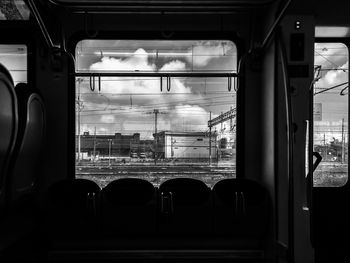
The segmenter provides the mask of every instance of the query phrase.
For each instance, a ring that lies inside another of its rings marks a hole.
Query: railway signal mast
[[[154,160],[155,166],[157,161],[158,155],[158,137],[157,133],[158,119],[158,114],[168,114],[165,112],[161,112],[157,109],[155,109],[151,112],[147,112],[146,114],[154,114],[155,116],[155,131],[154,136],[155,144],[154,142],[155,147],[154,152]]]
[[[82,78],[77,78],[78,86],[78,96],[76,100],[76,109],[78,113],[78,150],[78,162],[80,162],[81,158],[81,112],[84,108],[84,106],[83,101],[79,98],[81,98],[80,87],[81,83],[85,80]]]
[[[228,111],[219,115],[219,116],[213,119],[210,119],[208,122],[208,127],[211,128],[228,120],[231,120],[231,126],[232,124],[231,131],[235,126],[232,121],[236,116],[236,108],[233,108]]]
[[[230,130],[233,131],[235,127],[235,125],[233,121],[232,121],[236,116],[236,108],[231,108],[230,110],[226,112],[221,114],[217,117],[213,119],[211,119],[211,111],[210,114],[210,118],[208,122],[209,132],[209,165],[211,165],[211,145],[212,127],[213,127],[224,122],[228,120],[230,120]]]

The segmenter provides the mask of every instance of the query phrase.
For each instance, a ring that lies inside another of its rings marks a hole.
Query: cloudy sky
[[[167,91],[167,78],[162,79],[163,92],[160,88],[160,77],[102,77],[101,82],[101,88],[99,92],[97,77],[95,81],[95,91],[90,90],[90,78],[77,78],[76,93],[76,98],[80,100],[81,133],[88,131],[93,134],[96,126],[96,134],[113,134],[119,132],[125,134],[141,133],[142,138],[152,139],[155,126],[155,117],[154,110],[159,110],[157,127],[159,131],[208,131],[207,122],[212,111],[212,118],[235,107],[236,103],[236,93],[233,88],[228,92],[228,78],[194,78],[184,77],[170,78],[170,91]],[[77,72],[235,72],[237,61],[235,45],[229,41],[132,41],[86,40],[79,43],[76,49],[77,67]],[[230,130],[230,122],[223,123],[223,129]],[[221,125],[216,128],[221,130]]]
[[[208,131],[207,122],[209,118],[209,113],[212,112],[212,118],[235,107],[236,103],[236,93],[233,89],[228,92],[228,80],[224,78],[172,78],[170,92],[166,90],[167,80],[163,77],[163,92],[160,91],[160,79],[153,77],[141,77],[137,78],[127,77],[106,77],[101,79],[101,91],[98,91],[98,80],[95,81],[96,90],[91,92],[89,78],[77,78],[76,92],[80,99],[81,133],[88,131],[93,135],[95,128],[98,134],[112,134],[119,132],[126,134],[140,133],[143,138],[151,138],[154,131],[154,110],[157,109],[161,112],[158,116],[158,130],[185,131]],[[175,43],[168,41],[116,41],[94,40],[80,42],[77,47],[77,71],[84,72],[99,72],[103,71],[120,72],[140,71],[155,72],[159,71],[172,72],[194,71],[209,72],[236,72],[236,49],[234,44],[228,41],[179,41]],[[315,47],[315,65],[321,66],[320,77],[314,87],[314,96],[315,108],[321,108],[321,112],[315,120],[315,144],[327,143],[335,138],[341,140],[341,132],[342,120],[344,118],[345,134],[347,138],[348,123],[348,48],[342,43],[317,43]],[[0,45],[0,62],[10,69],[15,83],[27,81],[27,51],[25,45]],[[229,120],[222,127],[226,131],[230,130]],[[216,130],[220,130],[222,125],[218,125]]]
[[[315,144],[320,144],[324,143],[324,138],[327,143],[335,138],[341,141],[342,133],[342,119],[344,119],[345,135],[347,138],[348,128],[348,88],[346,88],[348,85],[348,49],[344,44],[338,43],[317,43],[315,46],[315,65],[321,66],[320,76],[321,78],[315,83],[314,98],[314,103],[322,108],[321,115],[321,120],[315,121],[315,137]],[[324,90],[330,88],[330,90],[323,92]],[[340,87],[331,88],[338,85]]]

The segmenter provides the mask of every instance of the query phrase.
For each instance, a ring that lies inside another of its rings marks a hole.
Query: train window
[[[314,173],[314,186],[319,187],[337,187],[342,186],[348,181],[348,149],[349,135],[348,131],[349,109],[348,103],[349,99],[348,76],[349,72],[349,55],[347,46],[342,43],[315,43],[315,60],[314,109],[314,151],[319,152],[322,157],[322,161]]]
[[[4,45],[0,44],[0,63],[2,64],[9,70],[12,77],[15,85],[20,82],[27,82],[27,47],[24,45],[16,45],[8,44]]]
[[[83,40],[76,45],[76,177],[93,179],[102,187],[111,181],[121,177],[139,177],[148,180],[157,186],[167,179],[184,176],[201,179],[210,186],[220,179],[235,176],[236,136],[236,78],[237,51],[234,43],[226,40],[188,41],[140,40]]]
[[[27,6],[24,2],[23,0],[7,0],[5,1],[1,1],[0,6],[0,20],[29,20],[29,16],[30,14],[29,10]]]

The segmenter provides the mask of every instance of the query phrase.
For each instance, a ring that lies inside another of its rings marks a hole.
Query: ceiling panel
[[[175,0],[132,0],[134,1],[126,0],[48,0],[51,2],[78,10],[129,10],[142,9],[147,10],[178,11],[202,11],[211,10],[228,11],[239,10],[243,8],[248,8],[257,7],[279,1],[277,0],[181,0],[183,1]]]
[[[146,4],[150,5],[155,4],[176,4],[180,5],[199,4],[197,3],[206,4],[215,4],[219,5],[224,4],[247,5],[249,4],[251,5],[264,4],[274,2],[273,0],[180,0],[182,1],[176,0],[50,0],[53,2],[68,4],[116,4],[120,5],[125,4]]]

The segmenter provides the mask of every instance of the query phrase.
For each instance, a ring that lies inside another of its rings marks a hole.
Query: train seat
[[[159,233],[163,235],[167,235],[196,236],[200,235],[207,236],[210,234],[212,226],[211,213],[211,190],[205,183],[199,180],[190,178],[176,178],[168,180],[161,184],[159,188],[160,208],[160,221],[158,227]]]
[[[242,238],[251,238],[262,239],[267,232],[269,219],[269,204],[267,191],[262,186],[256,182],[251,180],[238,178],[236,179],[225,179],[218,182],[213,186],[213,208],[214,234],[221,236],[230,236]]]
[[[34,193],[35,187],[40,173],[38,169],[40,158],[42,158],[41,151],[43,146],[45,123],[45,107],[42,99],[37,90],[24,83],[18,83],[15,88],[18,102],[18,116],[19,114],[18,134],[15,146],[14,157],[12,160],[11,171],[11,176],[9,179],[9,188],[11,203],[21,203],[25,200]]]
[[[63,242],[55,242],[50,252],[51,258],[58,258],[76,256],[98,256],[106,253],[112,258],[119,258],[124,256],[128,258],[149,257],[164,258],[172,254],[181,253],[187,256],[191,253],[195,253],[193,257],[200,257],[209,253],[212,257],[219,258],[225,256],[250,259],[260,263],[264,256],[264,251],[259,238],[266,229],[259,220],[264,221],[267,211],[262,212],[265,208],[265,193],[261,186],[252,181],[244,180],[224,180],[215,186],[215,193],[200,180],[188,178],[177,178],[166,181],[157,189],[149,182],[141,179],[133,178],[124,178],[113,181],[103,188],[100,193],[98,215],[102,231],[96,236],[91,235],[87,238],[82,235],[77,239],[66,238]],[[219,225],[221,219],[223,225],[215,230],[217,235],[213,235],[213,217],[217,217],[215,222]],[[68,219],[74,227],[77,221],[71,213],[65,213],[70,215]],[[65,195],[65,202],[76,199],[71,196]],[[239,193],[240,198],[236,203],[235,192]],[[86,191],[79,197],[84,197],[88,191]],[[213,203],[213,193],[217,201]],[[86,232],[90,226],[84,225]],[[81,201],[81,206],[87,201]],[[257,229],[252,224],[258,224]],[[68,191],[73,191],[71,187]],[[61,205],[65,205],[61,200]],[[221,218],[226,216],[230,218]]]
[[[46,219],[46,230],[49,236],[53,238],[64,239],[68,238],[75,239],[79,239],[85,237],[92,237],[96,235],[98,230],[97,215],[97,210],[98,196],[100,192],[100,187],[95,182],[84,179],[67,179],[55,183],[48,189],[48,193],[46,209],[47,210]]]
[[[156,199],[156,190],[152,184],[145,180],[134,178],[123,178],[111,182],[107,186],[102,189],[101,196],[101,228],[104,236],[136,235],[141,236],[146,234],[149,235],[155,234],[156,226],[156,212],[157,208]]]
[[[14,90],[14,86],[12,78],[8,70],[0,63],[0,128],[0,172],[0,206],[3,206],[5,203],[5,186],[8,175],[10,162],[13,152],[17,134],[18,126],[17,97]]]

